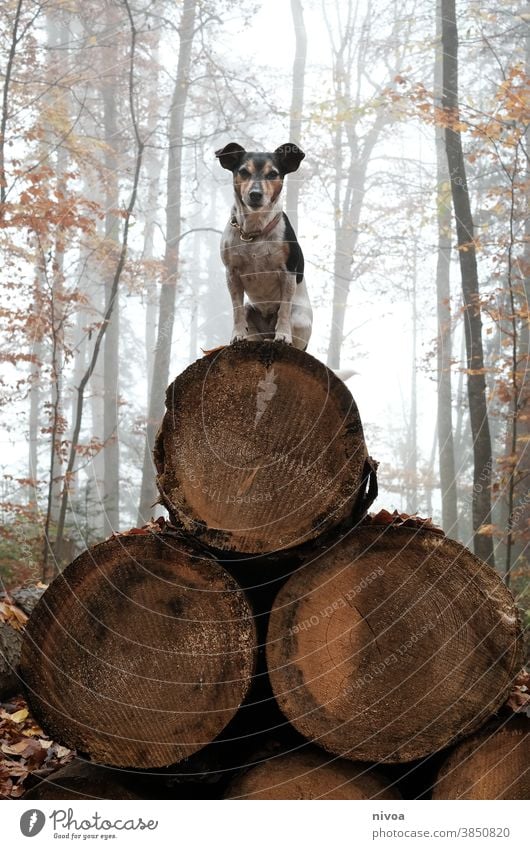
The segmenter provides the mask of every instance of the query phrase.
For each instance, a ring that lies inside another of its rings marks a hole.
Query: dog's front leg
[[[296,279],[295,275],[288,272],[282,272],[281,287],[281,297],[277,320],[274,341],[282,341],[292,345],[291,312],[293,298],[296,291]]]
[[[233,330],[231,340],[232,343],[246,339],[248,335],[248,330],[244,306],[244,288],[240,277],[238,273],[230,270],[227,273],[227,285],[231,297],[233,310]]]

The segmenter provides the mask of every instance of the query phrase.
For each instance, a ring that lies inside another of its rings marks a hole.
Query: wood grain
[[[272,609],[267,639],[267,663],[273,690],[283,713],[301,733],[333,753],[355,760],[398,762],[424,757],[473,732],[495,712],[505,699],[522,663],[521,629],[513,598],[496,573],[461,545],[437,533],[409,528],[366,526],[302,565],[280,590]]]
[[[179,526],[216,549],[257,554],[292,548],[355,515],[366,473],[367,453],[359,413],[349,390],[326,366],[307,354],[281,343],[243,343],[227,347],[197,361],[179,376],[167,390],[167,410],[156,442],[155,455],[161,499]]]
[[[213,740],[234,716],[246,694],[254,671],[256,638],[252,612],[240,587],[213,558],[198,553],[180,540],[161,534],[117,535],[79,556],[50,586],[35,609],[27,627],[22,650],[21,668],[28,701],[34,714],[52,738],[88,755],[93,761],[120,766],[150,767],[177,763]]]

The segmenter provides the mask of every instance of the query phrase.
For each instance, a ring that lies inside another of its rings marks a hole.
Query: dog
[[[215,153],[222,167],[233,173],[234,205],[221,240],[221,257],[226,269],[228,289],[232,300],[234,325],[231,341],[272,339],[289,344],[302,350],[307,348],[312,328],[312,310],[304,278],[304,258],[295,234],[287,216],[283,211],[280,198],[285,175],[297,170],[305,155],[295,144],[284,144],[270,152],[248,152],[238,143],[230,143]]]

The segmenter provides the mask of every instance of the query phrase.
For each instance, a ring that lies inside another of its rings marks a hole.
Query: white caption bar
[[[526,802],[506,801],[447,802],[409,801],[400,802],[312,801],[292,802],[270,801],[68,801],[28,802],[17,800],[3,806],[0,812],[0,826],[3,846],[39,849],[67,844],[131,847],[171,847],[177,849],[201,849],[214,846],[219,849],[270,849],[271,845],[279,847],[297,846],[306,849],[321,849],[326,846],[348,847],[359,849],[394,846],[406,849],[434,847],[518,847],[526,845],[528,834],[524,819],[527,808]]]

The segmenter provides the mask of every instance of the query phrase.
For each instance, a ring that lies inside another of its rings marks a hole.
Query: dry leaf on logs
[[[0,619],[10,625],[16,630],[22,630],[28,621],[28,617],[21,608],[16,605],[6,601],[0,601]]]
[[[209,356],[224,349],[224,348],[229,347],[226,345],[221,345],[211,349],[204,349],[200,348],[204,356]]]
[[[444,533],[442,529],[434,525],[431,518],[422,518],[416,515],[411,515],[404,513],[400,513],[396,510],[391,513],[384,509],[375,514],[369,515],[366,520],[367,523],[373,525],[388,525],[410,527],[428,530],[435,533],[443,535]]]
[[[530,675],[524,668],[515,680],[513,689],[505,704],[507,708],[515,713],[525,713],[530,716]]]
[[[112,534],[112,537],[117,537],[135,535],[146,535],[150,533],[160,533],[170,527],[170,525],[164,517],[159,517],[158,519],[150,521],[141,527],[134,527],[126,531]]]

